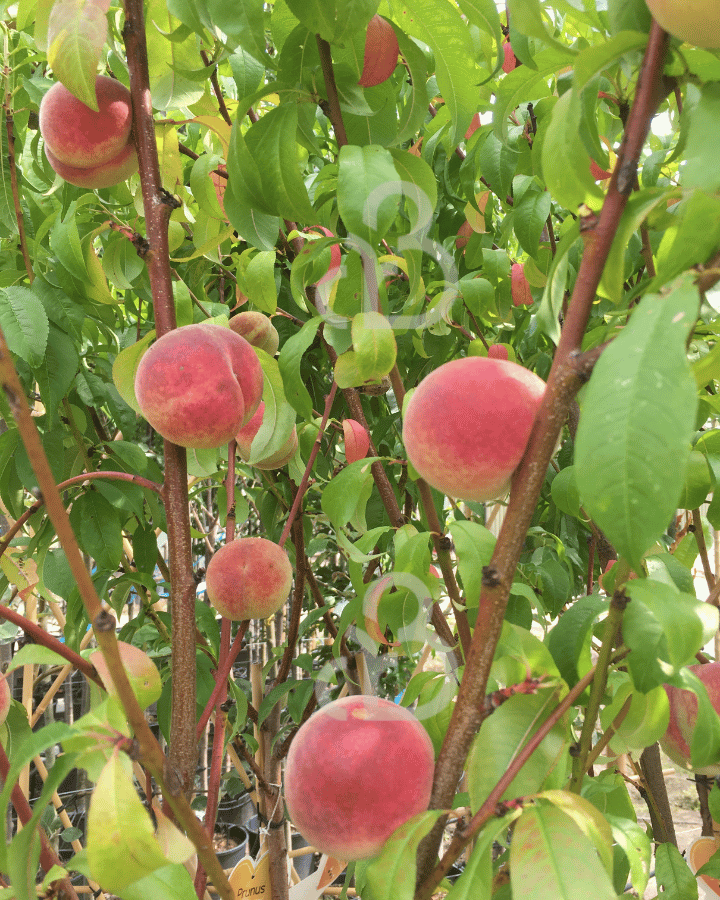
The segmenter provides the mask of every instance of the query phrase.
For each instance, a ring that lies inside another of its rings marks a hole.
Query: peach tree
[[[287,855],[291,819],[323,853],[319,870],[340,872],[363,900],[506,897],[575,900],[644,895],[653,861],[659,892],[677,899],[697,896],[696,876],[679,853],[658,751],[679,695],[693,712],[682,763],[696,773],[707,837],[720,806],[704,775],[720,761],[720,718],[694,665],[711,661],[720,601],[709,550],[720,523],[713,487],[720,472],[720,301],[719,13],[710,1],[476,0],[2,0],[3,102],[0,239],[0,477],[3,640],[18,647],[0,684],[0,807],[13,806],[0,856],[0,898],[77,897],[82,887],[132,900],[239,895],[212,848],[219,799],[242,783],[256,806],[273,900],[321,896],[317,873],[298,886]],[[58,788],[74,769],[92,784],[85,832],[72,831]],[[86,679],[89,702],[74,720],[53,719],[53,697],[72,672]],[[649,809],[650,828],[638,824],[629,769]],[[248,672],[236,663],[252,644]]]

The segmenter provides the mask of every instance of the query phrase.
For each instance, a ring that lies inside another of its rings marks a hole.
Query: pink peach
[[[239,313],[229,320],[229,327],[252,345],[263,350],[273,357],[276,353],[279,346],[279,335],[270,318],[259,311],[247,310]]]
[[[670,719],[665,736],[659,741],[664,751],[676,765],[687,770],[692,770],[690,755],[690,745],[698,714],[698,702],[695,693],[670,685],[665,685],[670,707]],[[710,700],[717,713],[720,714],[720,662],[692,665],[688,669],[699,678],[705,686]],[[720,761],[696,770],[700,774],[715,776],[720,774]]]
[[[250,420],[238,433],[235,438],[238,451],[242,459],[246,462],[250,461],[252,442],[259,431],[265,414],[265,404],[261,401],[256,411]],[[297,427],[293,426],[291,433],[285,443],[274,453],[267,457],[252,463],[253,466],[262,470],[274,470],[282,467],[293,457],[298,447]]]
[[[232,620],[263,619],[273,615],[286,602],[292,583],[292,568],[286,552],[275,543],[263,538],[250,537],[237,539],[226,544],[212,556],[206,572],[206,590],[212,606],[222,615]]]

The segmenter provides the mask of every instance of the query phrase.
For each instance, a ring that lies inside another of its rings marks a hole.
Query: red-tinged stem
[[[214,675],[216,684],[196,727],[196,738],[199,739],[215,707],[225,701],[220,699],[224,687],[226,692],[228,677],[242,646],[249,622],[247,620],[242,622],[231,646],[223,657],[221,648],[221,660]]]

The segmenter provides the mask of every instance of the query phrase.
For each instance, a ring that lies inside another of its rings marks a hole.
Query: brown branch
[[[338,148],[347,145],[348,141],[341,110],[332,61],[330,44],[318,35],[316,35],[321,64],[328,100],[326,112],[333,126]]]
[[[273,686],[274,687],[284,682],[287,678],[295,651],[299,633],[299,628],[303,607],[303,601],[305,589],[305,549],[303,521],[301,517],[295,521],[293,529],[296,565],[295,580],[286,644]]]
[[[200,54],[204,64],[206,67],[212,65],[213,69],[211,75],[211,83],[217,100],[220,113],[225,122],[230,126],[233,124],[226,105],[220,86],[217,73],[217,64],[211,63],[205,50],[201,50]]]
[[[34,280],[34,273],[28,247],[18,185],[15,149],[14,117],[11,107],[12,94],[7,91],[4,104],[6,133],[8,142],[8,159],[12,193],[21,251],[29,283],[32,284]]]
[[[712,571],[709,559],[702,522],[701,514],[699,508],[692,510],[692,530],[695,536],[706,582],[710,592],[715,586],[715,577]]]
[[[542,402],[525,455],[514,477],[506,515],[490,565],[485,570],[475,630],[458,696],[438,760],[430,808],[449,809],[472,741],[481,723],[481,701],[485,694],[490,668],[501,630],[514,574],[558,437],[567,418],[572,400],[592,370],[579,364],[579,351],[599,282],[632,187],[639,158],[654,113],[661,98],[662,73],[668,36],[654,23],[651,31],[632,109],[605,200],[593,237],[586,247]],[[421,880],[433,866],[445,822],[442,818],[420,847],[418,870]]]

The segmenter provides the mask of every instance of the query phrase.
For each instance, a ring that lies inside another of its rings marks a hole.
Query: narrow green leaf
[[[99,567],[114,571],[119,565],[123,550],[121,525],[117,511],[98,491],[88,490],[74,501],[70,514],[70,520],[81,548],[97,562]]]
[[[373,478],[370,466],[374,459],[367,458],[351,464],[344,469],[329,482],[323,490],[321,502],[323,512],[327,515],[335,529],[340,530],[359,515],[364,516],[365,506],[372,490]],[[367,530],[363,528],[358,530]]]
[[[626,856],[630,865],[630,874],[632,886],[640,897],[644,896],[650,875],[650,866],[652,854],[649,836],[638,823],[628,819],[606,814],[607,819],[611,826],[614,839]]]
[[[304,353],[313,344],[318,329],[322,323],[321,318],[317,317],[305,323],[299,331],[284,342],[278,358],[279,369],[283,380],[285,395],[288,401],[293,407],[305,420],[310,421],[313,416],[313,402],[301,375],[301,364]]]
[[[638,570],[642,556],[662,534],[676,508],[682,488],[697,404],[696,389],[685,351],[685,341],[699,309],[698,291],[689,279],[683,279],[666,296],[646,295],[626,327],[599,358],[584,398],[575,451],[578,487],[584,506],[618,550]]]
[[[32,367],[39,367],[42,363],[49,335],[49,320],[43,305],[30,288],[19,285],[0,289],[0,324],[11,352],[20,357]]]
[[[377,380],[391,371],[395,363],[397,352],[397,348],[392,327],[386,317],[376,312],[358,313],[352,320],[352,338],[356,363],[360,374],[364,381]]]
[[[658,889],[670,900],[698,900],[698,884],[686,861],[676,847],[670,842],[659,844],[656,848],[655,858],[656,878]]]
[[[570,57],[576,56],[575,51],[554,38],[542,16],[541,6],[538,0],[508,0],[508,14],[513,28],[518,30],[522,34],[529,37],[535,37]]]
[[[275,279],[276,252],[272,251],[261,251],[252,257],[244,273],[244,291],[258,309],[270,315],[275,314],[277,307],[277,289]]]
[[[94,110],[98,109],[95,88],[97,69],[102,49],[106,41],[108,28],[107,13],[110,7],[110,0],[56,0],[51,9],[48,25],[48,62],[54,74],[74,96]]]
[[[341,43],[354,32],[366,28],[369,21],[378,10],[379,0],[286,0],[288,6],[301,23],[313,33],[317,33],[325,40],[331,43]]]
[[[368,900],[411,900],[415,893],[416,867],[416,856],[419,843],[428,834],[439,817],[444,814],[442,810],[434,810],[418,814],[395,831],[385,844],[379,856],[368,865],[365,873],[366,887],[369,891]]]
[[[385,235],[391,226],[397,213],[400,190],[399,177],[390,151],[376,145],[361,147],[346,145],[340,149],[337,189],[338,209],[349,234],[358,237],[368,244],[373,245]]]
[[[455,546],[459,571],[462,581],[465,596],[468,606],[472,608],[478,606],[482,584],[482,570],[491,560],[496,541],[495,536],[482,524],[466,521],[455,521],[448,527]]]
[[[546,644],[564,680],[572,687],[591,667],[590,643],[594,623],[599,616],[608,609],[608,601],[596,594],[578,598],[563,614],[546,638]]]

